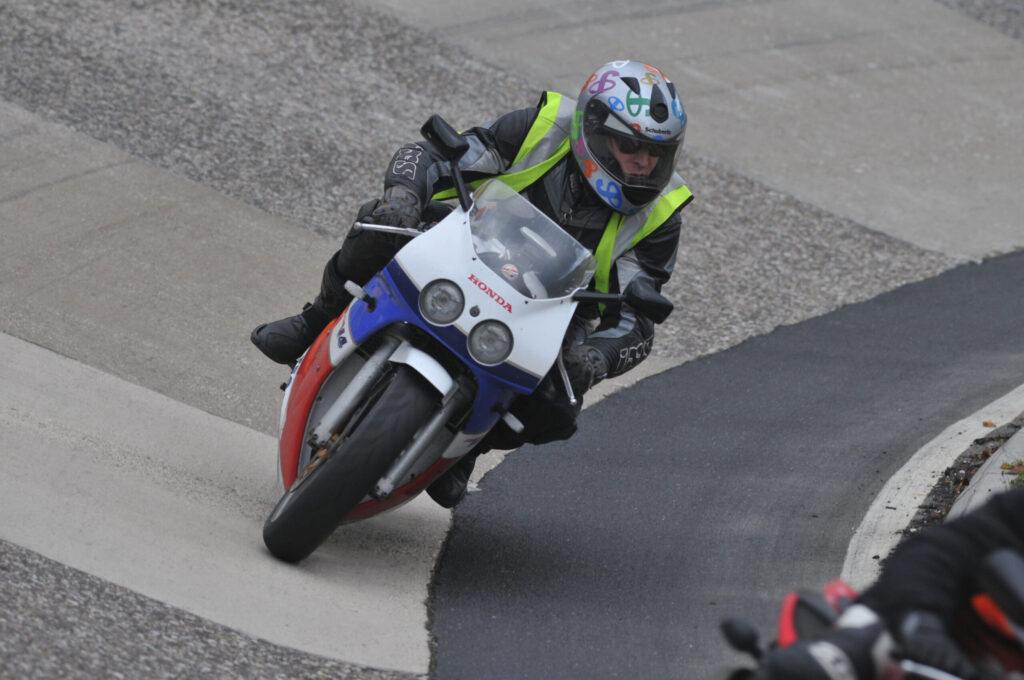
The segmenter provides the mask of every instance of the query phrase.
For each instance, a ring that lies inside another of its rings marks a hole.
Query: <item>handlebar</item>
[[[621,303],[624,299],[624,295],[622,294],[594,292],[594,291],[581,290],[573,294],[572,299],[576,301],[585,302],[595,302],[607,304]]]
[[[403,235],[413,237],[420,235],[429,225],[425,222],[421,222],[419,226],[415,228],[401,227],[356,221],[352,224],[351,233],[357,233],[364,230],[373,231]]]
[[[673,303],[656,291],[652,283],[645,279],[639,278],[630,283],[621,294],[595,292],[596,291],[579,291],[572,296],[573,300],[584,302],[596,302],[604,304],[616,304],[627,303],[647,316],[656,324],[663,322],[672,311],[674,307]]]
[[[912,661],[908,659],[903,659],[900,663],[900,668],[906,680],[917,678],[923,680],[963,680],[960,677],[941,670]]]

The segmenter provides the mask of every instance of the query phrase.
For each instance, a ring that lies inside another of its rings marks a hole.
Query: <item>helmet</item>
[[[580,92],[571,130],[571,139],[574,156],[588,182],[605,203],[618,212],[628,215],[636,213],[653,200],[667,185],[673,173],[683,142],[687,119],[682,103],[672,82],[657,68],[637,61],[615,61],[604,65],[590,77]]]

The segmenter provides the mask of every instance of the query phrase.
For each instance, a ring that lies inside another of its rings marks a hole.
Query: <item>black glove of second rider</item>
[[[966,657],[949,634],[945,625],[937,614],[927,611],[914,611],[907,614],[902,618],[897,635],[899,656],[946,672],[965,680],[998,680],[998,676],[979,668]]]
[[[881,677],[887,677],[891,639],[877,614],[862,605],[854,605],[847,610],[837,623],[838,627],[815,639],[801,641],[786,647],[771,651],[762,658],[758,671],[752,676],[758,680],[876,680]]]
[[[422,209],[418,196],[412,191],[400,185],[396,185],[386,189],[382,197],[367,219],[367,221],[377,224],[409,228],[416,228],[420,225]]]

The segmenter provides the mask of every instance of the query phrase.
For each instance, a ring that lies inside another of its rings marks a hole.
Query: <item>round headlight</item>
[[[464,296],[458,285],[451,281],[445,280],[436,280],[427,285],[420,294],[419,304],[421,313],[431,323],[437,325],[448,325],[455,321],[462,313],[464,306]]]
[[[503,323],[492,320],[487,320],[474,327],[468,337],[468,348],[471,355],[479,364],[490,365],[499,364],[507,358],[511,352],[513,344],[513,335],[509,328]]]

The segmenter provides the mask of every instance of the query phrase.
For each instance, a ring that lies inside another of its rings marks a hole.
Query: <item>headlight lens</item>
[[[476,361],[484,365],[493,365],[498,364],[505,360],[511,352],[513,344],[513,338],[512,333],[506,325],[498,321],[488,320],[476,325],[469,334],[468,343],[469,352]]]
[[[419,301],[420,311],[429,322],[436,325],[448,325],[455,321],[462,313],[464,306],[464,296],[458,285],[448,280],[436,280],[427,285],[421,293]]]

